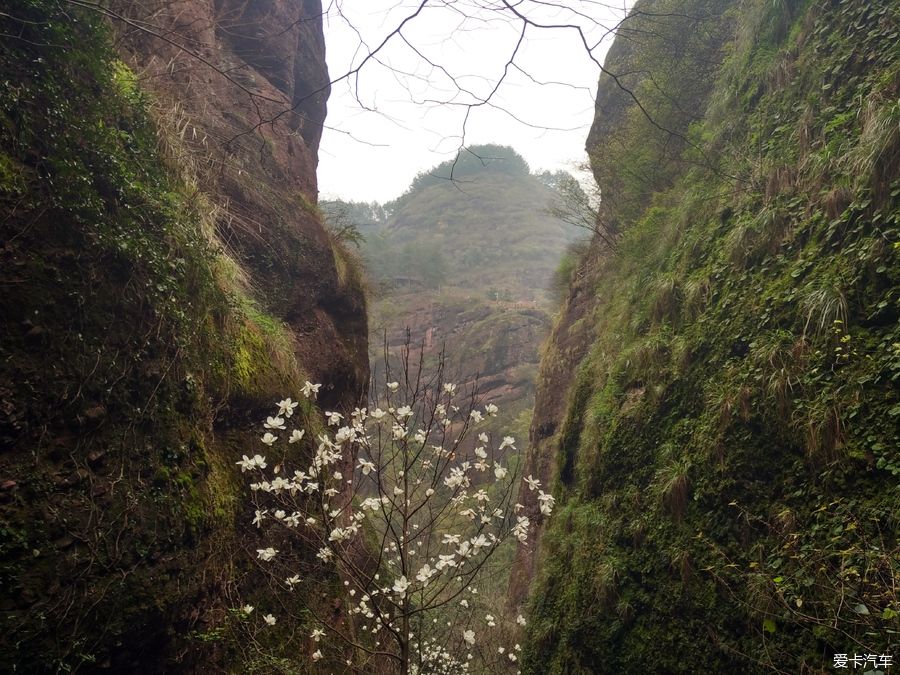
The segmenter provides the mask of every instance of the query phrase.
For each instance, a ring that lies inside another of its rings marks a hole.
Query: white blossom
[[[272,614],[268,614],[263,617],[266,624],[272,626],[270,625],[275,625],[277,620],[276,619]]]
[[[431,568],[429,564],[426,563],[418,572],[416,576],[417,580],[421,582],[427,586],[430,579],[433,575],[437,573],[437,570]]]
[[[248,458],[247,455],[243,455],[243,459],[235,464],[241,466],[242,472],[256,468],[265,469],[267,466],[265,458],[257,453],[253,458]]]
[[[451,489],[464,485],[468,486],[468,480],[461,467],[453,467],[451,470],[450,475],[444,479],[444,484]]]
[[[271,432],[267,432],[261,437],[261,441],[266,445],[271,446],[276,440],[277,442],[277,437],[270,433]]]
[[[476,553],[477,553],[478,549],[483,548],[489,546],[489,542],[484,534],[480,534],[476,537],[471,539],[470,542]]]
[[[518,516],[516,525],[511,529],[511,533],[517,538],[517,540],[523,543],[527,541],[528,534],[528,530],[530,523],[529,518],[525,516]]]
[[[436,568],[439,570],[449,567],[457,567],[457,563],[455,559],[455,556],[452,552],[451,554],[445,555],[442,554],[438,556],[439,560],[436,564]]]
[[[289,439],[289,443],[293,444],[294,443],[299,442],[303,438],[305,434],[305,430],[300,430],[294,429]]]
[[[307,380],[301,390],[302,394],[307,398],[316,398],[317,395],[322,385],[320,384],[313,384],[308,381]]]
[[[401,576],[395,580],[393,585],[392,590],[396,593],[402,598],[404,597],[407,590],[409,586],[409,583],[405,576]]]
[[[382,502],[379,498],[369,497],[364,500],[361,505],[361,508],[370,510],[375,511],[379,509]]]
[[[279,415],[283,415],[289,419],[293,414],[294,410],[298,407],[299,403],[293,401],[290,397],[278,402],[277,404],[279,408]]]
[[[257,549],[258,558],[263,561],[271,561],[277,555],[279,551],[271,547],[264,549]]]
[[[553,496],[542,491],[539,491],[538,500],[541,513],[546,516],[551,515],[555,500]]]
[[[329,541],[342,541],[346,540],[350,538],[351,534],[347,529],[338,527],[332,530],[329,535]]]
[[[349,441],[354,441],[356,437],[356,431],[349,427],[345,426],[341,427],[335,435],[335,443],[340,445]]]
[[[536,479],[531,475],[530,475],[523,480],[528,484],[530,490],[533,491],[541,487],[540,481]]]
[[[285,423],[284,419],[279,416],[275,417],[267,417],[267,419],[263,426],[267,429],[280,430],[285,430]]]

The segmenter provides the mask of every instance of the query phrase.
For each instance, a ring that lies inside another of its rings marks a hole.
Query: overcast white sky
[[[534,169],[568,169],[585,159],[584,144],[592,119],[599,68],[589,56],[577,31],[571,28],[540,28],[529,25],[516,52],[523,25],[499,0],[430,0],[357,74],[334,84],[328,104],[328,115],[319,153],[319,197],[384,202],[399,196],[418,173],[454,156],[462,144],[498,143],[515,147]],[[419,0],[326,0],[325,37],[329,70],[333,80],[356,67],[422,4]],[[624,15],[633,0],[522,0],[509,3],[533,22],[580,25],[595,59],[602,62],[613,37],[609,32]],[[487,105],[470,108],[465,106],[490,96],[515,51],[515,60]]]

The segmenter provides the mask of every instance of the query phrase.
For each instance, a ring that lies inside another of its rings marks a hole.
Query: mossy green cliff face
[[[536,564],[530,552],[520,551],[517,584],[539,569],[530,594],[529,638],[522,672],[830,672],[835,653],[898,654],[898,521],[900,517],[900,145],[900,9],[892,1],[794,1],[737,3],[638,2],[626,48],[620,35],[609,68],[638,73],[627,84],[645,110],[603,77],[589,150],[606,205],[602,215],[622,235],[615,253],[596,245],[580,262],[542,362],[529,468],[553,487],[559,505],[544,532]],[[668,33],[666,17],[677,3],[678,22],[695,21],[695,28]],[[676,61],[710,68],[671,72]]]
[[[107,671],[134,672],[246,670],[249,652],[227,654],[228,608],[254,596],[247,572],[253,546],[236,459],[258,448],[252,430],[280,397],[297,394],[305,378],[326,382],[323,395],[329,406],[351,406],[363,396],[367,369],[364,301],[356,279],[339,279],[329,241],[307,205],[315,198],[315,178],[285,175],[262,212],[255,241],[227,236],[232,204],[218,181],[235,180],[231,172],[204,166],[195,133],[172,113],[174,88],[148,92],[140,76],[111,50],[110,29],[97,14],[51,0],[13,2],[0,19],[0,261],[0,578],[2,582],[0,671],[9,672]],[[255,180],[263,171],[241,156],[242,170]],[[301,146],[314,165],[316,135]]]

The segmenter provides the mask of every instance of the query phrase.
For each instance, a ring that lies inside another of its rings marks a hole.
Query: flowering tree
[[[265,421],[261,452],[237,462],[243,472],[250,475],[254,509],[253,524],[281,543],[288,536],[301,538],[304,550],[316,549],[315,565],[332,567],[341,582],[342,597],[336,612],[308,609],[314,621],[312,659],[340,663],[355,672],[446,673],[515,670],[519,647],[485,639],[488,629],[502,630],[495,615],[477,612],[478,581],[489,568],[488,563],[508,538],[526,542],[529,521],[514,498],[517,458],[514,438],[505,435],[498,441],[484,430],[486,419],[497,414],[496,405],[482,405],[472,386],[468,391],[444,380],[443,359],[432,377],[426,377],[421,365],[411,373],[408,349],[399,381],[389,381],[381,399],[347,414],[326,410],[324,425],[307,412],[294,416],[298,403],[289,398],[279,402],[276,414]],[[257,560],[289,591],[310,571],[275,544],[257,549]],[[312,441],[312,456],[307,467],[289,466],[285,445]],[[528,476],[527,488],[538,491],[542,514],[550,515],[554,497],[541,491],[539,482]],[[307,382],[301,394],[314,399],[320,385]],[[273,626],[279,618],[270,612],[261,620]]]

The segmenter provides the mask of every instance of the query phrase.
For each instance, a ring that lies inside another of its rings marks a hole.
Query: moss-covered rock
[[[571,325],[587,322],[563,410],[531,429],[537,442],[528,461],[553,482],[561,506],[543,538],[539,580],[532,592],[526,672],[817,672],[830,670],[834,653],[897,653],[898,466],[900,266],[900,61],[895,3],[844,0],[824,3],[782,2],[720,3],[716,14],[690,2],[707,35],[725,34],[724,48],[682,30],[679,40],[654,43],[667,29],[658,30],[642,56],[640,38],[623,51],[618,66],[650,76],[632,80],[637,98],[664,83],[669,65],[657,61],[669,48],[715,65],[711,87],[697,88],[692,107],[706,115],[690,123],[658,106],[653,122],[682,136],[662,175],[646,174],[641,159],[661,149],[642,132],[649,120],[631,103],[596,125],[592,141],[599,152],[612,134],[612,155],[595,154],[595,167],[607,207],[623,231],[616,254],[596,247],[580,262],[586,276],[575,284],[542,365],[542,386],[571,354],[561,347]],[[648,148],[634,160],[614,150],[642,137]],[[549,409],[560,391],[541,387],[537,409]],[[643,179],[604,181],[614,171]],[[664,8],[666,3],[644,2],[638,9]]]
[[[109,29],[98,14],[51,0],[16,2],[0,16],[0,154],[0,464],[0,576],[3,582],[1,671],[10,672],[104,671],[145,672],[224,668],[227,643],[218,638],[245,590],[251,540],[235,460],[253,446],[255,425],[281,396],[297,393],[308,371],[337,382],[328,395],[336,406],[359,399],[366,359],[364,348],[352,367],[337,357],[305,366],[296,353],[327,341],[335,330],[326,298],[338,298],[340,307],[365,305],[358,288],[338,288],[333,264],[304,302],[319,303],[320,324],[306,316],[307,334],[298,339],[287,314],[274,315],[264,279],[249,283],[247,270],[228,255],[216,233],[217,193],[197,189],[195,168],[178,163],[189,156],[172,152],[171,130],[156,115],[160,103],[111,49]],[[353,354],[353,345],[365,344],[365,316],[360,334],[347,334],[342,354]],[[285,271],[275,293],[289,293]],[[230,666],[242,670],[239,657]]]

